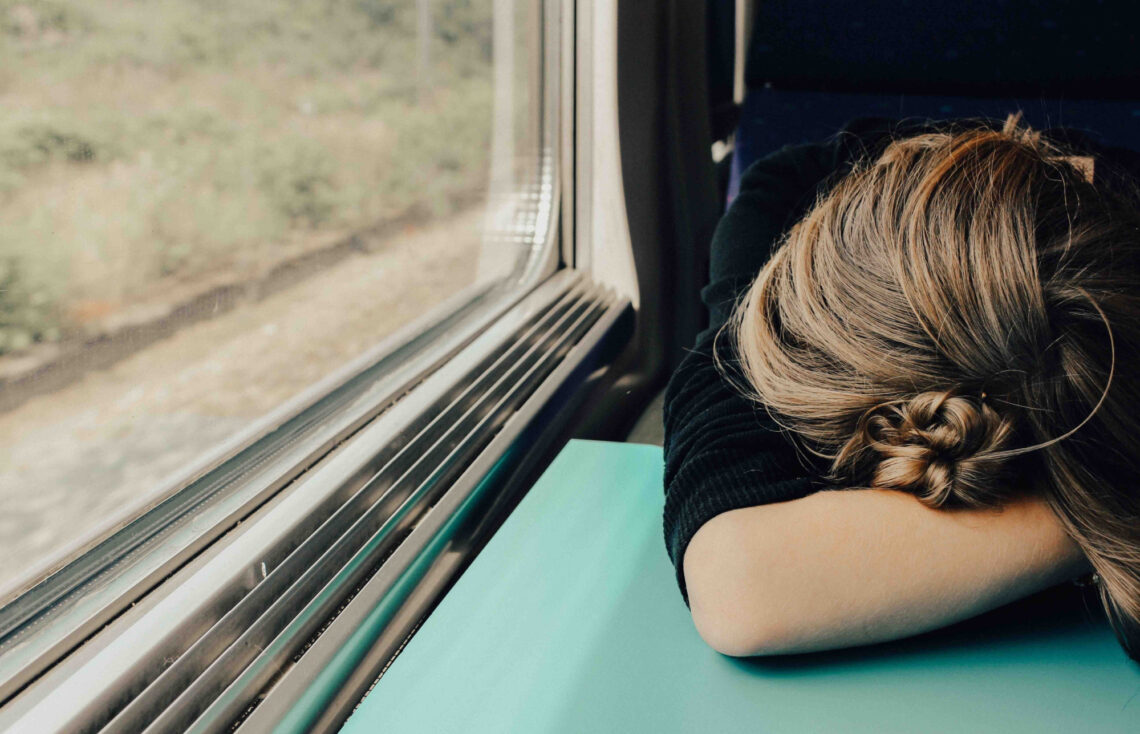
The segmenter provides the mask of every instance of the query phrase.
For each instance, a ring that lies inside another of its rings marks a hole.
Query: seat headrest
[[[1140,4],[1120,0],[1011,2],[1007,0],[951,0],[936,3],[899,0],[866,0],[856,3],[837,3],[830,0],[762,0],[757,3],[747,69],[748,86],[821,91],[894,92],[980,96],[1033,96],[1130,99],[1140,98]]]

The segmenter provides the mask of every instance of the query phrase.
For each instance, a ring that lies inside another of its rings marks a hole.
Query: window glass
[[[534,198],[543,173],[540,4],[523,0],[0,0],[0,448],[0,589],[168,482],[205,452],[405,324],[476,284],[514,277],[546,242],[547,223]]]

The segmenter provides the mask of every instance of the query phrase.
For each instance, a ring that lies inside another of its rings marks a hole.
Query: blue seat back
[[[938,119],[974,117],[1002,118],[1019,109],[1029,124],[1039,128],[1063,126],[1083,130],[1098,142],[1140,150],[1140,46],[1137,42],[1140,7],[1124,2],[1075,3],[1055,0],[1034,3],[970,0],[934,4],[884,0],[839,4],[815,0],[778,0],[758,3],[747,68],[748,88],[737,133],[728,201],[736,194],[740,175],[752,162],[783,145],[825,138],[854,117],[875,116]]]

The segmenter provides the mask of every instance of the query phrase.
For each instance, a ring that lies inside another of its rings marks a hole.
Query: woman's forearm
[[[1043,501],[1023,500],[996,511],[930,509],[910,495],[886,490],[822,491],[802,499],[736,510],[715,517],[697,531],[684,554],[684,568],[694,622],[704,639],[718,651],[734,656],[802,652],[864,644],[911,635],[964,619],[1085,572],[1092,568]]]

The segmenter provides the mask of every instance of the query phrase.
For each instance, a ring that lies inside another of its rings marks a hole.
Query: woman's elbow
[[[698,633],[704,642],[715,651],[730,657],[746,657],[783,654],[792,651],[786,640],[786,636],[774,625],[758,623],[754,619],[745,624],[729,615],[693,612],[693,620]]]
[[[695,627],[702,639],[717,652],[734,657],[780,654],[791,651],[788,620],[782,620],[777,606],[769,601],[780,598],[772,589],[765,589],[763,580],[746,568],[736,534],[740,531],[730,512],[712,519],[699,529],[688,546],[683,560],[690,607]]]

